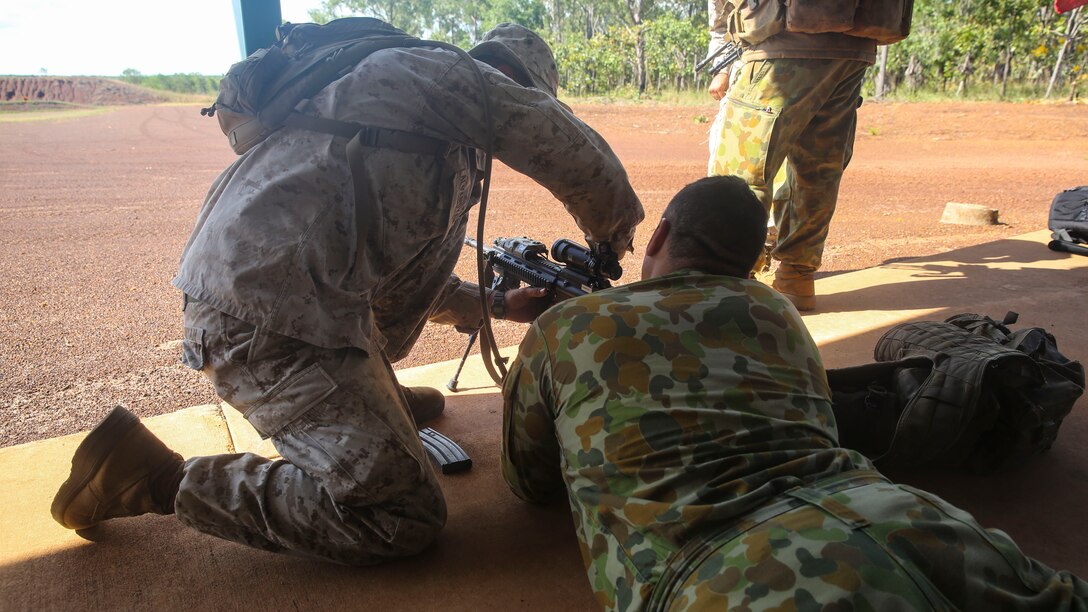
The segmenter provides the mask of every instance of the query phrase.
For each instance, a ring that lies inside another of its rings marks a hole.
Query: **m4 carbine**
[[[694,68],[697,73],[713,62],[709,71],[712,76],[717,74],[739,59],[743,52],[742,48],[734,42],[727,41],[712,52]]]
[[[552,246],[550,260],[547,248],[542,242],[525,237],[495,238],[494,246],[481,248],[491,286],[495,290],[508,291],[524,285],[546,289],[553,303],[611,287],[611,281],[620,279],[622,270],[614,253],[603,243],[590,250],[568,239],[559,239]],[[470,334],[468,343],[457,370],[447,385],[448,390],[456,392],[459,375],[478,336],[478,330]],[[478,242],[466,236],[464,243],[476,249]]]
[[[482,248],[487,267],[493,274],[492,287],[499,290],[510,290],[525,285],[547,289],[552,297],[553,303],[612,286],[609,281],[618,279],[623,272],[614,255],[607,250],[607,245],[601,245],[595,250],[590,250],[567,239],[559,239],[552,245],[551,254],[553,261],[548,258],[548,250],[542,242],[525,237],[497,238],[494,242],[494,248],[486,247]],[[464,243],[476,249],[476,241],[466,236]]]

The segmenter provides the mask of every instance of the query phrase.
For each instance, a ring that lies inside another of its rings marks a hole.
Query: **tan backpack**
[[[201,111],[203,115],[216,117],[233,150],[240,156],[284,125],[350,137],[367,126],[305,116],[295,110],[299,103],[314,96],[327,85],[343,76],[372,52],[392,47],[439,46],[443,44],[417,39],[380,20],[362,17],[348,17],[321,24],[285,24],[277,28],[277,42],[270,47],[258,50],[242,61],[233,65],[220,83],[220,90],[215,104]]]
[[[729,19],[729,31],[733,39],[750,46],[758,44],[783,31],[802,33],[838,33],[876,40],[878,44],[888,45],[905,39],[910,33],[914,0],[738,0]]]

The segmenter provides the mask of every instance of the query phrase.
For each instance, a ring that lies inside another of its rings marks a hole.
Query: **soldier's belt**
[[[662,612],[672,609],[673,599],[679,586],[685,583],[693,571],[697,570],[708,557],[714,554],[726,543],[761,524],[802,506],[811,505],[834,516],[855,529],[867,526],[869,522],[846,506],[828,498],[834,493],[878,483],[890,482],[876,470],[853,470],[822,479],[805,486],[794,487],[769,500],[763,505],[728,524],[708,528],[696,535],[668,558],[665,569],[653,590],[647,606],[647,612]]]

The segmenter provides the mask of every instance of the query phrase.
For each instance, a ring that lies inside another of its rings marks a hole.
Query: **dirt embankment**
[[[149,91],[121,82],[109,79],[96,77],[0,77],[0,101],[18,103],[59,102],[83,105],[122,105],[145,104],[163,102],[166,98]]]

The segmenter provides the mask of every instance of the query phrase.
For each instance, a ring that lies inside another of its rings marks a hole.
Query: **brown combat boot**
[[[815,309],[814,272],[800,270],[791,264],[781,263],[776,271],[772,287],[791,301],[798,311],[810,311]]]
[[[70,476],[60,488],[51,506],[52,517],[64,527],[76,530],[88,528],[107,519],[135,516],[147,513],[173,514],[174,502],[183,473],[184,458],[168,448],[141,423],[137,417],[122,407],[115,407],[106,418],[87,435],[75,452]]]
[[[428,387],[409,387],[401,386],[408,405],[417,427],[437,417],[443,412],[445,400],[443,395],[439,390]]]

